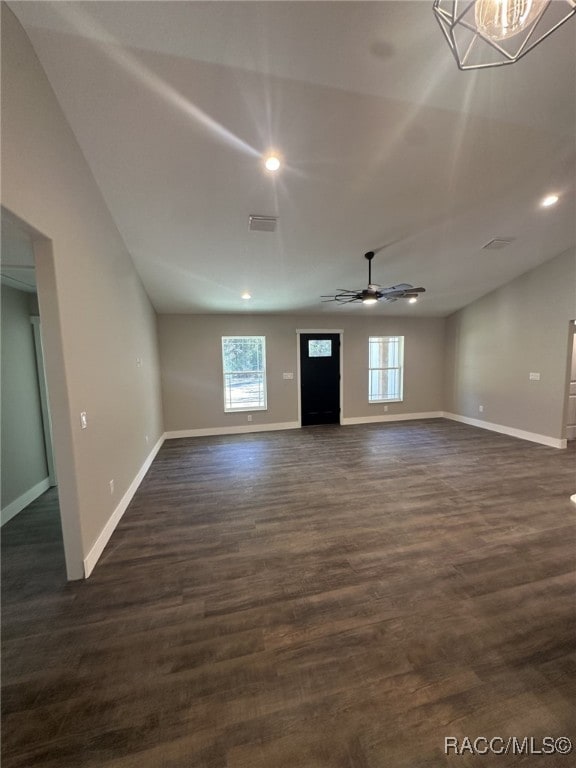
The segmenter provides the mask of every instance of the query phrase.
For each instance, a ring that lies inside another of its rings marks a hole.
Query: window
[[[224,406],[225,412],[249,410],[266,410],[265,336],[224,336],[222,340],[222,349],[224,388]]]
[[[388,336],[384,337],[369,337],[369,402],[401,401],[403,397],[403,336]]]
[[[308,357],[332,357],[332,342],[330,339],[324,340],[308,340]]]

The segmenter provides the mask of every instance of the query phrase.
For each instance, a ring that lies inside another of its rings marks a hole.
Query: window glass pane
[[[263,374],[255,373],[231,373],[225,375],[226,407],[230,409],[239,408],[257,408],[263,406],[264,378]]]
[[[377,400],[382,399],[382,370],[370,370],[369,375],[369,400]]]
[[[332,354],[332,342],[329,338],[328,340],[308,340],[308,353],[309,357],[330,357]]]
[[[380,400],[395,399],[400,399],[400,371],[397,369],[382,369],[370,371],[370,399]]]
[[[371,368],[375,368],[382,367],[382,355],[381,353],[382,349],[380,339],[371,339],[369,345],[369,357],[370,355],[369,366]]]
[[[225,337],[223,340],[223,355],[224,371],[226,372],[251,370],[256,371],[263,370],[263,337]]]
[[[222,337],[222,351],[224,382],[224,403],[226,411],[258,409],[266,408],[265,342],[265,337],[239,336],[237,337]]]
[[[369,401],[374,402],[392,400],[403,400],[403,337],[369,337],[369,366],[368,377]]]

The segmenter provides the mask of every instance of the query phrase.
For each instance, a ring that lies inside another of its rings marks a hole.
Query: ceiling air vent
[[[513,242],[515,238],[507,238],[509,239],[501,238],[495,238],[483,246],[482,249],[489,250],[499,250],[507,247]]]
[[[277,221],[277,217],[257,215],[249,215],[249,231],[270,232],[274,232],[276,229]]]

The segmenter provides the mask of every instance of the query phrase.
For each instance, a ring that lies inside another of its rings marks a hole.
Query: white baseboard
[[[444,414],[445,418],[488,430],[493,431],[513,437],[542,444],[552,448],[565,449],[567,446],[567,439],[556,438],[506,426],[446,412]]]
[[[433,412],[408,413],[398,414],[384,414],[372,416],[352,417],[343,418],[341,422],[342,425],[364,424],[371,423],[388,422],[437,418],[442,418],[445,414],[441,411]]]
[[[166,438],[164,433],[155,445],[117,506],[84,560],[84,577],[88,578],[93,570],[105,547],[126,510],[134,495]]]
[[[252,433],[266,431],[274,431],[294,429],[298,429],[300,426],[298,422],[284,422],[280,423],[260,424],[252,424],[244,426],[217,427],[213,428],[168,431],[165,434],[166,439],[173,439],[195,437],[226,435]]]
[[[50,478],[45,478],[23,494],[2,509],[0,514],[1,520],[0,525],[2,526],[14,517],[37,498],[50,488]]]

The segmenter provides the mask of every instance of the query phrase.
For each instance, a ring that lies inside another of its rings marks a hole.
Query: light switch
[[[283,375],[283,379],[286,380],[293,380],[294,376],[293,372],[284,372]]]
[[[530,372],[529,375],[529,380],[535,381],[539,381],[540,379],[540,373],[538,372]]]
[[[81,412],[80,415],[81,429],[86,429],[87,427],[87,413],[85,412]]]

